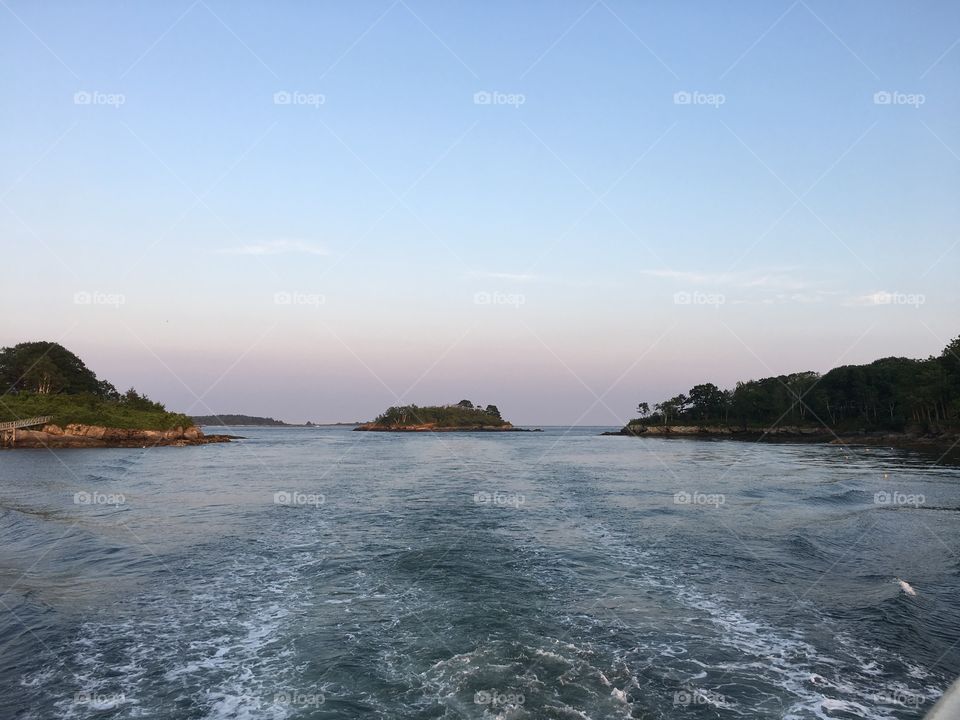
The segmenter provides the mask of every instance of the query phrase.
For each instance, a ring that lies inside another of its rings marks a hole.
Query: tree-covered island
[[[434,406],[419,406],[415,405],[395,406],[389,408],[371,422],[361,424],[353,429],[359,431],[412,432],[487,431],[523,431],[502,418],[500,411],[495,405],[476,405],[468,400],[463,400],[454,405]]]
[[[740,382],[731,390],[722,390],[712,383],[699,384],[684,393],[652,405],[642,401],[637,408],[638,416],[613,435],[652,436],[712,435],[751,438],[801,439],[830,441],[874,438],[880,442],[906,440],[952,442],[960,433],[960,336],[949,343],[940,355],[922,359],[887,357],[865,365],[846,365],[822,374],[810,371]]]

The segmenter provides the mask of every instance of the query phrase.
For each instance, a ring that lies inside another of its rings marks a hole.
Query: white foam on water
[[[401,654],[386,653],[382,659],[390,679],[416,691],[420,697],[418,704],[425,711],[438,705],[455,717],[526,718],[544,717],[603,718],[630,717],[629,689],[636,686],[636,678],[624,674],[623,668],[600,668],[593,664],[595,652],[589,648],[581,648],[569,642],[544,637],[545,648],[504,640],[492,640],[479,645],[469,652],[453,655],[438,661],[425,671],[420,671]],[[478,692],[480,697],[522,698],[513,704],[477,704]]]
[[[217,572],[187,576],[160,586],[150,595],[134,597],[105,608],[78,627],[76,635],[40,670],[23,681],[55,697],[56,716],[69,720],[93,719],[109,709],[112,718],[160,717],[173,709],[153,706],[174,691],[177,707],[190,707],[191,715],[216,720],[283,720],[301,709],[278,699],[278,692],[311,690],[300,686],[301,668],[297,666],[292,643],[297,634],[293,624],[310,602],[301,570],[318,562],[312,553],[289,553],[286,548],[262,548],[262,552],[238,557],[231,567],[217,568]]]
[[[784,718],[836,718],[828,713],[844,712],[870,720],[891,720],[890,712],[904,707],[886,698],[906,697],[928,709],[942,692],[929,686],[930,673],[894,653],[850,637],[808,603],[796,610],[816,614],[816,623],[830,627],[831,649],[821,648],[801,630],[778,626],[750,617],[745,609],[719,594],[708,595],[692,586],[684,575],[668,564],[652,562],[650,551],[636,548],[600,522],[580,529],[592,542],[604,546],[607,557],[633,571],[625,580],[643,587],[669,592],[682,606],[695,611],[689,620],[705,620],[713,630],[700,639],[691,634],[676,640],[661,628],[626,628],[642,635],[640,645],[629,651],[615,648],[611,651],[626,659],[641,658],[648,664],[651,657],[681,659],[705,668],[686,679],[693,685],[710,677],[720,677],[724,683],[736,682],[754,685],[759,681],[770,688],[764,700],[783,704]],[[735,704],[720,692],[704,692],[702,703],[750,717],[750,707]],[[922,682],[912,685],[882,681],[884,667],[908,668],[909,677]],[[697,657],[697,640],[702,640],[704,651],[732,650],[737,660],[706,662]],[[608,625],[604,618],[593,618],[594,625]],[[653,577],[643,572],[655,567]]]

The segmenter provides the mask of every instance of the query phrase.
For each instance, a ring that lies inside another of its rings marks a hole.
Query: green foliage
[[[722,414],[726,398],[723,392],[715,385],[710,382],[692,387],[688,394],[688,400],[692,407],[691,412],[699,419],[703,420],[713,417],[717,417]]]
[[[163,405],[152,401],[132,388],[121,395],[111,383],[99,379],[76,355],[57,343],[49,342],[25,342],[12,347],[0,348],[0,422],[47,415],[52,416],[51,422],[60,425],[76,423],[131,429],[151,429],[164,430],[194,425],[187,415],[167,412]]]
[[[15,346],[0,348],[0,393],[27,391],[42,394],[66,393],[70,394],[87,393],[101,397],[114,397],[118,394],[111,384],[98,380],[95,374],[87,368],[80,358],[56,342],[23,342]]]
[[[0,395],[0,423],[29,417],[51,415],[51,422],[61,426],[74,423],[130,429],[143,429],[164,430],[195,425],[189,416],[178,413],[167,412],[161,404],[154,403],[141,396],[139,402],[131,403],[124,400],[117,401],[105,399],[89,393],[69,395],[65,394],[53,395],[22,392],[15,395]]]
[[[847,430],[860,429],[902,430],[908,427],[932,429],[960,426],[960,341],[959,337],[950,343],[940,356],[921,360],[894,357],[881,359],[867,365],[853,365],[836,368],[823,375],[813,372],[803,372],[737,383],[733,391],[722,391],[711,383],[696,385],[686,395],[682,394],[656,404],[654,414],[647,414],[648,405],[642,402],[637,409],[641,416],[630,424],[681,424],[690,423],[739,425],[743,427],[765,427],[781,425],[815,425]]]
[[[430,424],[442,427],[453,427],[502,426],[508,424],[503,420],[495,406],[488,406],[488,410],[482,410],[471,403],[469,408],[462,403],[451,406],[436,406],[420,407],[413,405],[391,407],[375,419],[376,424],[391,427]]]

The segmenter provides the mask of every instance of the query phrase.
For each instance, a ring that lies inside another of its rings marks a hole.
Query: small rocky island
[[[355,427],[354,431],[407,432],[532,432],[529,430],[515,427],[509,422],[503,419],[498,408],[494,404],[483,407],[468,400],[463,400],[454,405],[420,407],[416,405],[396,406],[391,407],[371,422],[363,423]]]
[[[205,435],[187,415],[172,412],[132,388],[121,394],[110,382],[98,379],[79,357],[59,344],[51,342],[25,342],[12,347],[0,348],[0,448],[61,448],[187,446],[230,441],[230,435]]]

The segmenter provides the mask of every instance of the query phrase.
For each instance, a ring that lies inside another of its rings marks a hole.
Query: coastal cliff
[[[0,448],[67,448],[189,446],[231,441],[233,435],[205,435],[197,426],[181,427],[165,430],[126,429],[73,423],[62,427],[55,424],[47,424],[38,430],[24,429],[2,431],[0,435]]]

